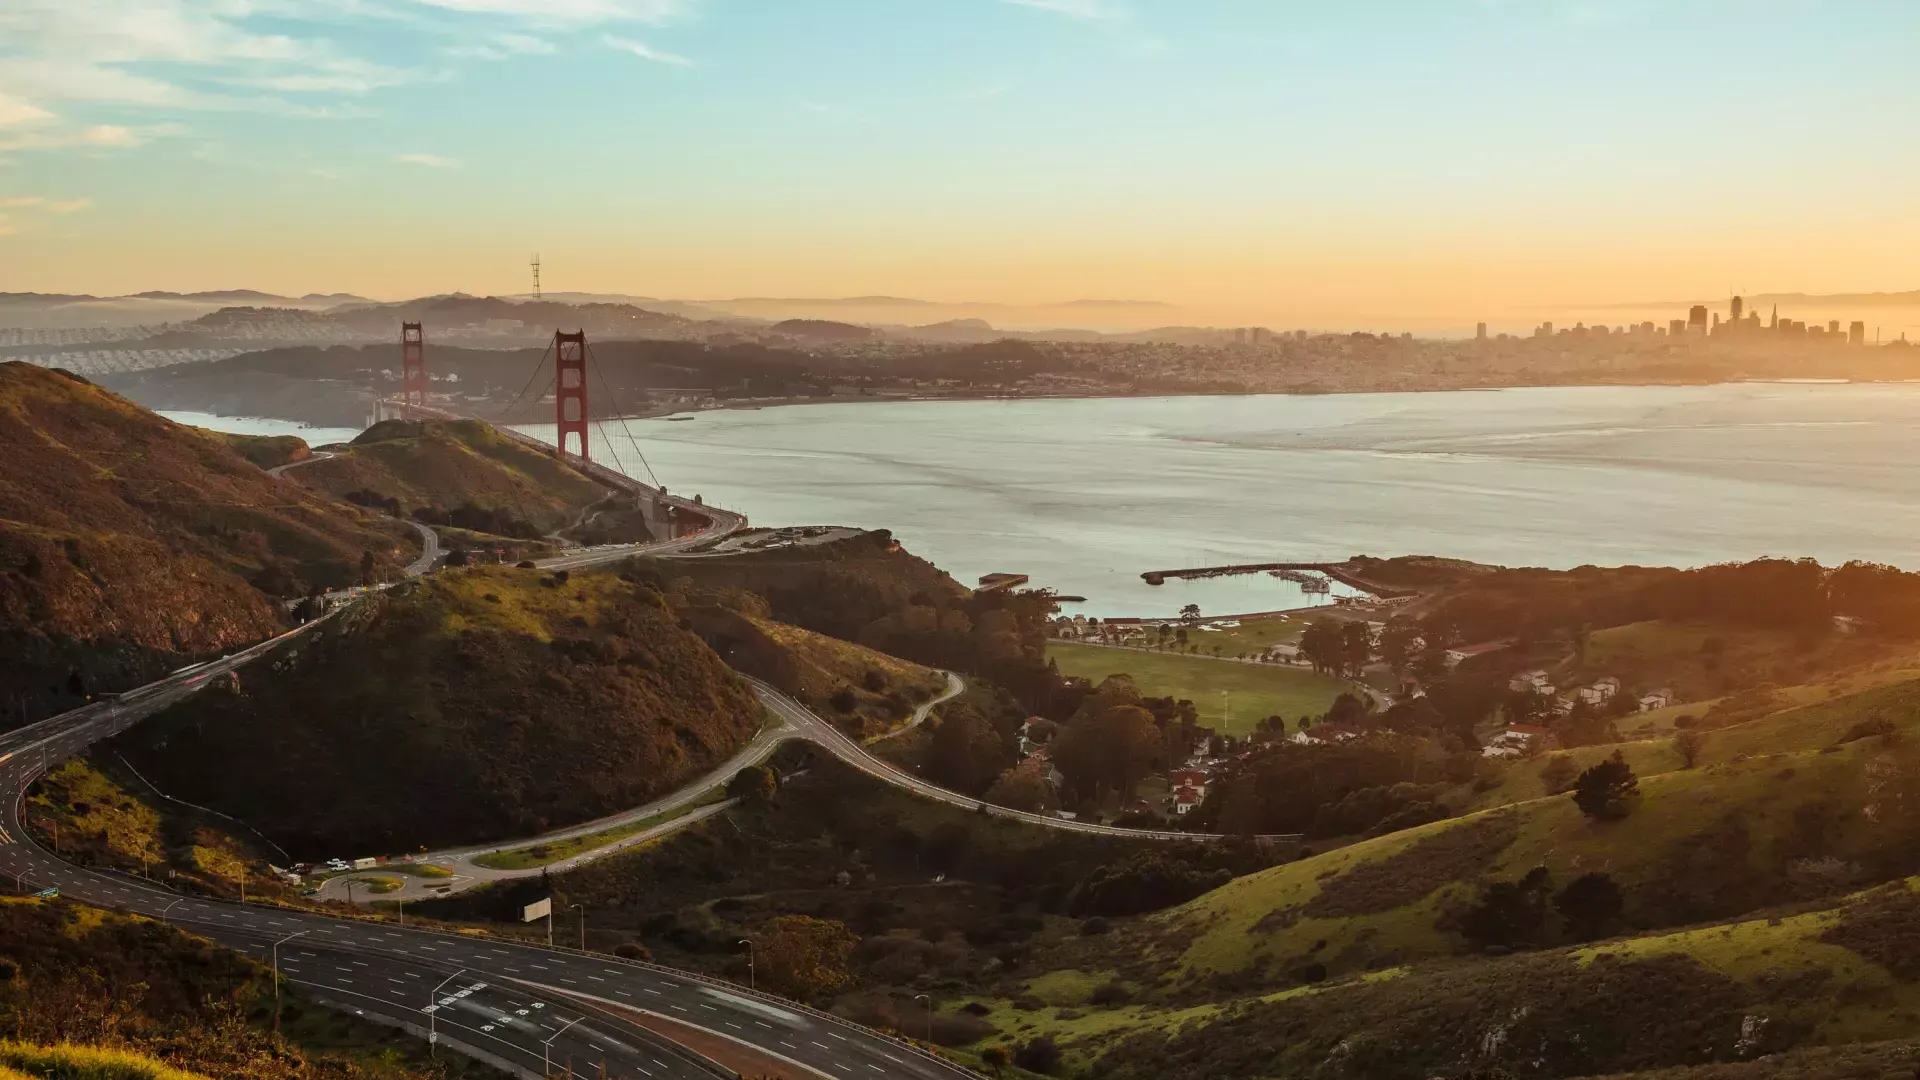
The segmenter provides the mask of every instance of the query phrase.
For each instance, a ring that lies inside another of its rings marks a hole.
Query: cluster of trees
[[[1277,744],[1263,748],[1213,785],[1203,805],[1190,816],[1196,829],[1237,834],[1306,833],[1320,835],[1345,835],[1372,830],[1398,818],[1407,825],[1436,819],[1444,813],[1433,800],[1441,785],[1471,781],[1479,756],[1450,746],[1443,740],[1384,729],[1353,740],[1314,745]]]
[[[1484,886],[1473,906],[1444,919],[1477,947],[1506,949],[1546,944],[1557,931],[1574,940],[1590,940],[1606,935],[1617,923],[1624,908],[1624,896],[1618,884],[1606,873],[1593,872],[1579,876],[1555,892],[1550,872],[1542,865],[1514,881],[1494,881]],[[1553,914],[1559,916],[1559,927],[1554,926]]]
[[[1064,778],[1068,802],[1097,801],[1109,793],[1131,794],[1136,784],[1150,774],[1186,760],[1210,735],[1196,724],[1197,714],[1191,702],[1144,698],[1129,676],[1111,676],[1081,700],[1076,710],[1051,741],[1051,759]]]
[[[1357,677],[1374,656],[1370,628],[1365,622],[1336,620],[1330,617],[1321,617],[1314,620],[1304,631],[1299,643],[1301,653],[1317,671],[1330,673],[1344,677]]]
[[[1231,880],[1233,873],[1227,866],[1197,864],[1177,854],[1160,851],[1144,851],[1129,859],[1101,867],[1072,889],[1067,901],[1067,912],[1075,916],[1126,916],[1157,910],[1183,903]]]

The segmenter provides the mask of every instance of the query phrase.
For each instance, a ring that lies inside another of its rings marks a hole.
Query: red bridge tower
[[[589,416],[586,377],[586,338],[583,330],[571,334],[557,331],[555,337],[556,383],[555,397],[558,453],[563,459],[568,451],[568,434],[578,434],[578,456],[583,460],[589,459],[587,426]]]
[[[403,374],[402,403],[409,406],[424,406],[428,384],[424,360],[424,343],[421,323],[402,323]]]

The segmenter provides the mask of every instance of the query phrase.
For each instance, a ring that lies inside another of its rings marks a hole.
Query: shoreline
[[[1793,387],[1898,386],[1920,384],[1919,379],[1785,378],[1611,382],[1552,382],[1400,388],[1254,390],[1235,391],[1201,390],[1186,392],[1159,389],[1151,393],[993,394],[933,394],[735,399],[709,404],[596,418],[599,423],[621,420],[663,420],[676,417],[690,419],[697,414],[732,411],[751,411],[809,405],[1020,402],[1033,401],[1177,400],[1192,398],[1234,398],[1273,397],[1296,398],[1401,394],[1476,394],[1534,390],[1573,389],[1671,389],[1777,385]],[[509,422],[509,426],[550,421]]]

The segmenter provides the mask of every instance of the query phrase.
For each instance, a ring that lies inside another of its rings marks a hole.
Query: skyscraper
[[[1850,323],[1849,334],[1849,343],[1855,345],[1865,345],[1865,323],[1857,320]]]
[[[1483,321],[1476,324],[1476,340],[1485,340],[1487,337],[1487,324]]]
[[[1690,308],[1687,323],[1687,331],[1697,335],[1706,335],[1708,327],[1708,308],[1704,305],[1695,305]]]
[[[1730,307],[1729,321],[1737,323],[1741,320],[1744,309],[1744,302],[1742,297],[1738,296],[1731,297]]]

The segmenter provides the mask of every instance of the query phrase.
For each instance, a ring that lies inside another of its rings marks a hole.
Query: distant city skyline
[[[1909,189],[1920,152],[1891,119],[1920,112],[1920,80],[1909,60],[1920,8],[1893,0],[1753,6],[1724,0],[1378,0],[1343,5],[1133,0],[946,0],[940,3],[740,0],[11,0],[0,14],[0,291],[123,292],[236,288],[396,297],[454,291],[506,295],[530,291],[530,254],[542,253],[544,290],[685,298],[904,296],[947,302],[1036,305],[1090,298],[1166,301],[1204,322],[1274,325],[1531,325],[1549,309],[1771,292],[1833,293],[1913,290],[1920,215]]]

